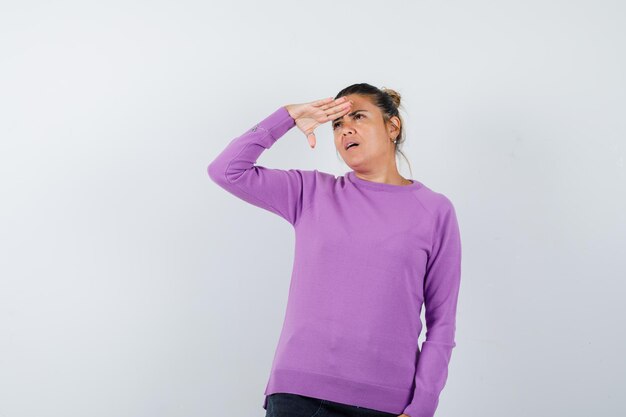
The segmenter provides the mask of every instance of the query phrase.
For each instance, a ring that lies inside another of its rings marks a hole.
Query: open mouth
[[[359,146],[359,144],[355,142],[350,142],[346,144],[345,150],[346,150]]]

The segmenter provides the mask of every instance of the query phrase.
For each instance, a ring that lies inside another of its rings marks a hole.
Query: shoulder
[[[439,217],[443,214],[454,212],[454,205],[451,199],[447,195],[440,191],[435,190],[421,182],[422,186],[413,193],[419,204],[435,218]]]
[[[328,188],[332,187],[336,180],[336,177],[332,174],[322,171],[315,169],[311,170],[299,169],[293,169],[286,170],[292,175],[299,177],[302,183],[305,188]]]
[[[304,178],[311,180],[326,182],[333,182],[337,179],[334,175],[326,172],[315,169],[312,170],[294,169],[289,170],[300,174]]]
[[[449,240],[450,237],[456,237],[454,241],[459,242],[460,231],[455,207],[451,199],[447,195],[442,192],[433,190],[429,187],[424,186],[417,189],[422,192],[416,194],[427,208],[431,215],[430,217],[432,234],[431,241],[434,247],[444,240]]]

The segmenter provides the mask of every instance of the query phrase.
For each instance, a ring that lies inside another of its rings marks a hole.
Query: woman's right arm
[[[230,193],[254,205],[272,212],[287,220],[290,224],[295,225],[301,213],[310,203],[316,184],[316,170],[310,171],[295,169],[284,170],[268,168],[255,164],[260,155],[295,125],[306,134],[310,144],[315,145],[314,129],[321,124],[347,113],[351,105],[343,98],[337,100],[330,98],[307,103],[282,106],[244,133],[230,141],[226,147],[208,166],[208,174],[213,181]]]
[[[313,171],[271,169],[255,164],[257,160],[263,151],[270,148],[276,141],[295,125],[295,121],[283,105],[277,110],[241,135],[231,140],[226,147],[208,166],[208,174],[212,180],[225,190],[243,200],[281,216],[293,225],[297,220],[302,209],[307,204],[310,197],[307,193],[310,188]]]

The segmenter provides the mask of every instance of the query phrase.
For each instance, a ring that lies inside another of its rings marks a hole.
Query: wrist
[[[287,111],[291,117],[295,120],[298,116],[294,110],[294,105],[288,104],[290,105],[285,105],[283,106]]]

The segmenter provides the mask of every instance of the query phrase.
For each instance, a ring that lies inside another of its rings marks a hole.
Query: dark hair
[[[352,94],[369,97],[373,103],[381,110],[385,124],[389,121],[391,117],[395,116],[400,119],[400,132],[397,136],[395,146],[396,154],[400,154],[407,162],[411,173],[411,177],[413,176],[410,162],[399,146],[405,142],[405,137],[403,127],[404,122],[399,113],[399,109],[401,105],[401,95],[395,90],[384,87],[381,89],[367,83],[358,83],[349,86],[341,90],[335,97],[335,99]]]

